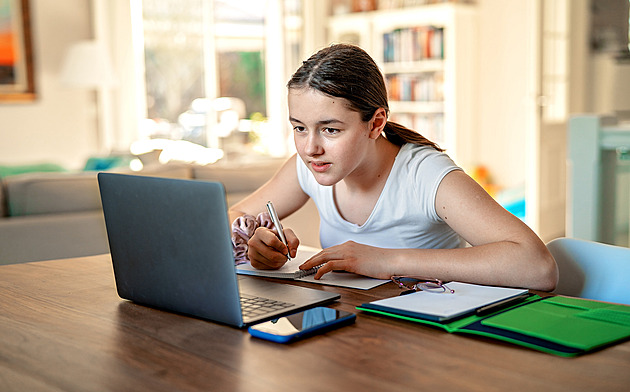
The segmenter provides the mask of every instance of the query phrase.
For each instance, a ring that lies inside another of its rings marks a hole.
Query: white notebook
[[[503,301],[510,298],[522,296],[528,293],[528,289],[519,289],[479,285],[457,282],[451,282],[446,284],[448,288],[455,290],[455,293],[436,293],[421,291],[375,301],[360,306],[367,308],[430,320],[439,321],[444,321],[470,314],[485,306]]]
[[[371,278],[351,273],[343,272],[331,272],[326,274],[319,280],[314,279],[317,268],[306,270],[300,270],[299,266],[313,256],[321,251],[321,249],[305,246],[300,246],[297,253],[296,257],[277,270],[263,270],[252,267],[250,263],[241,264],[235,267],[237,274],[258,276],[274,278],[298,280],[314,283],[328,285],[361,289],[370,289],[390,281]]]
[[[238,274],[251,275],[287,279],[298,279],[305,276],[313,274],[317,271],[317,267],[309,270],[300,270],[298,267],[321,250],[305,246],[300,246],[298,250],[297,255],[280,268],[275,270],[263,270],[252,267],[250,263],[241,264],[236,267]]]

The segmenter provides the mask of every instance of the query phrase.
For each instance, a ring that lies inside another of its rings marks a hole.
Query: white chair
[[[559,281],[554,293],[616,303],[630,304],[630,248],[609,245],[597,242],[571,238],[558,238],[549,242],[547,246],[557,262],[559,270]]]

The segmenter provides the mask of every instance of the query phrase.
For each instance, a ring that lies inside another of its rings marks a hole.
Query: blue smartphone
[[[260,338],[279,343],[288,343],[304,337],[312,335],[355,322],[356,318],[355,314],[345,311],[324,307],[316,307],[251,326],[248,329],[249,333],[255,337]]]

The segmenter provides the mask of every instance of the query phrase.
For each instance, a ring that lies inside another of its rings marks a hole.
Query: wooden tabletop
[[[358,313],[356,324],[287,345],[277,344],[253,338],[243,330],[145,307],[120,299],[116,294],[109,255],[0,266],[0,391],[190,391],[205,390],[228,391],[375,391],[379,390],[500,391],[630,391],[630,341],[575,358],[563,358],[481,337],[453,334],[429,326],[358,312],[354,307],[365,302],[398,294],[399,290],[392,283],[367,291],[301,283],[297,284],[341,293],[342,297],[333,307]]]

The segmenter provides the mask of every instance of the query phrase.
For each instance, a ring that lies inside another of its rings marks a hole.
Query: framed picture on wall
[[[15,102],[27,102],[36,99],[33,72],[33,56],[29,8],[29,0],[0,0],[0,103]]]

